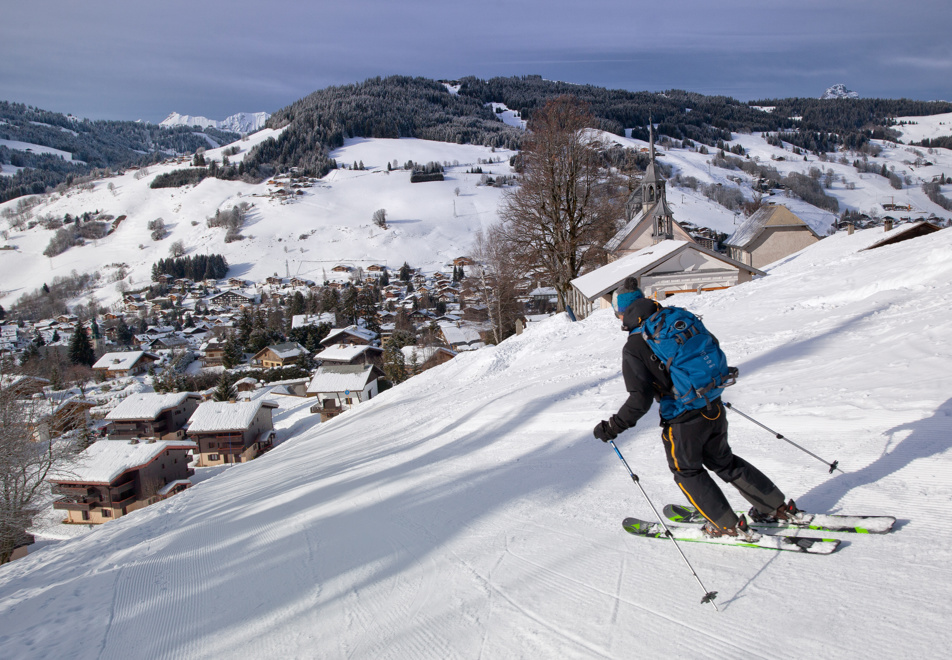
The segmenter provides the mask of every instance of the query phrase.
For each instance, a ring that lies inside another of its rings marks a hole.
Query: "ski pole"
[[[771,429],[735,408],[730,403],[724,402],[724,406],[730,409],[769,432],[774,434],[777,439],[781,439],[785,441],[811,456],[824,463],[829,467],[829,473],[832,474],[834,470],[838,470],[842,473],[844,472],[838,468],[838,459],[831,462],[827,461],[787,438],[781,434]]]
[[[714,600],[717,594],[717,591],[709,591],[702,582],[691,564],[683,552],[680,546],[649,497],[641,484],[638,476],[633,472],[612,439],[608,441],[628,471],[631,478],[638,487],[664,529],[667,537],[674,542],[674,545],[699,585],[705,593],[700,604],[710,603],[716,611],[719,611]]]

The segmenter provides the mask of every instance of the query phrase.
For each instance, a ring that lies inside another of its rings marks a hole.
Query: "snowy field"
[[[950,437],[952,373],[952,229],[872,251],[859,251],[882,237],[882,229],[830,237],[771,268],[769,276],[729,290],[671,300],[700,312],[742,375],[725,399],[828,460],[838,459],[845,474],[829,475],[824,465],[737,416],[730,416],[734,450],[765,471],[807,511],[896,515],[896,530],[882,537],[827,533],[845,540],[837,554],[821,556],[688,544],[683,548],[708,588],[719,591],[720,613],[699,603],[702,592],[669,542],[631,537],[619,525],[624,516],[652,517],[649,509],[611,449],[591,437],[591,428],[624,402],[619,356],[625,337],[608,311],[573,324],[562,314],[498,346],[466,354],[406,382],[326,424],[309,427],[306,420],[269,455],[205,479],[185,493],[0,568],[0,655],[4,658],[401,658],[943,658],[952,640],[952,534],[944,516],[952,496]],[[663,455],[654,411],[616,441],[656,505],[680,501]]]

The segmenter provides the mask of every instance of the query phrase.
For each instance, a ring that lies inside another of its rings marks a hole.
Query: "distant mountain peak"
[[[827,89],[820,99],[854,98],[858,98],[859,94],[854,91],[848,90],[844,84],[835,84]]]
[[[176,126],[180,125],[191,126],[199,126],[203,128],[213,128],[243,134],[253,133],[263,128],[270,114],[266,112],[248,113],[239,113],[232,115],[221,121],[209,119],[201,116],[182,115],[173,111],[160,125],[167,126]]]

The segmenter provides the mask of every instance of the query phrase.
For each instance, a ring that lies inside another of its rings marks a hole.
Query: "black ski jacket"
[[[622,372],[629,397],[616,414],[612,416],[611,422],[619,432],[634,426],[640,418],[649,411],[653,401],[670,392],[672,387],[672,382],[668,373],[662,369],[658,359],[651,350],[640,333],[630,334],[623,349]],[[631,304],[624,312],[622,329],[627,332],[642,325],[647,318],[662,307],[657,302],[644,298],[640,298]]]

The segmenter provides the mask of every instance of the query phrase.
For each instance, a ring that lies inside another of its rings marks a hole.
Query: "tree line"
[[[223,279],[227,274],[229,266],[224,256],[220,254],[198,255],[164,258],[153,264],[151,271],[151,277],[153,281],[158,281],[161,275],[167,275],[175,279],[187,278],[197,282],[206,279]]]

